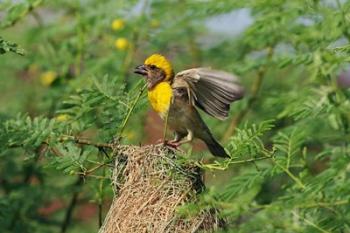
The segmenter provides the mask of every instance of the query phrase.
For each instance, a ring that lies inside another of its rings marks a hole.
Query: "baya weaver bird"
[[[184,143],[191,142],[194,138],[198,138],[205,142],[209,150],[214,156],[225,157],[229,157],[224,149],[213,136],[209,129],[202,119],[196,108],[200,109],[211,116],[221,120],[227,119],[231,103],[243,97],[243,89],[239,84],[237,78],[233,75],[226,72],[203,67],[190,69],[182,71],[174,75],[172,67],[169,61],[163,56],[159,54],[153,54],[146,59],[143,64],[136,67],[134,72],[145,77],[147,81],[148,97],[150,103],[153,108],[167,124],[175,133],[175,137],[172,141],[167,141],[166,144],[175,148]]]

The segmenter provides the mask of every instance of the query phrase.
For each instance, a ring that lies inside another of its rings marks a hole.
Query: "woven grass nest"
[[[183,204],[196,201],[197,194],[203,190],[204,186],[201,179],[200,169],[194,166],[185,165],[176,162],[176,154],[169,149],[161,145],[139,146],[117,146],[114,151],[117,158],[113,174],[115,197],[99,233],[126,233],[130,232],[135,233],[144,232],[157,233],[174,232],[178,233],[199,232],[212,232],[219,228],[220,222],[215,215],[215,211],[203,211],[195,216],[187,217],[182,217],[177,213],[176,209]]]

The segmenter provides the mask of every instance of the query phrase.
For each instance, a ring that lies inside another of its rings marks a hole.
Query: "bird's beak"
[[[143,76],[147,76],[148,75],[148,71],[146,66],[144,65],[140,65],[138,66],[134,69],[134,73],[139,74]]]

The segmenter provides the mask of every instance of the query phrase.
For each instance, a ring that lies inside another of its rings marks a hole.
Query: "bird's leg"
[[[186,138],[183,139],[177,142],[178,146],[179,146],[186,143],[191,142],[193,139],[193,132],[191,130],[187,130],[188,134],[187,134]]]
[[[179,151],[184,152],[179,148],[177,148],[181,145],[185,143],[191,142],[193,139],[193,132],[191,130],[187,130],[188,134],[187,134],[186,138],[183,138],[183,136],[175,132],[175,138],[173,140],[169,141],[163,141],[163,145],[168,146],[176,150],[181,150]]]
[[[174,134],[174,139],[169,142],[175,143],[180,141],[183,137],[179,136],[181,135],[175,131]]]
[[[181,145],[192,141],[193,139],[193,132],[191,130],[187,130],[188,133],[186,137],[184,139],[182,136],[175,132],[175,138],[173,140],[169,141],[164,141],[164,145],[166,145],[176,149]]]
[[[170,146],[174,148],[176,148],[180,145],[178,144],[181,139],[183,138],[180,134],[175,131],[175,136],[173,140],[168,141],[164,141],[164,144]]]

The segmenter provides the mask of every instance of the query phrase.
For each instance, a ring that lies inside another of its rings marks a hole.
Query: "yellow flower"
[[[152,19],[150,23],[150,26],[153,28],[158,28],[160,26],[160,22],[158,20],[154,19]]]
[[[125,38],[120,38],[116,39],[114,43],[116,48],[119,50],[125,50],[129,45],[129,43],[127,39]]]
[[[60,122],[64,122],[68,120],[70,117],[68,114],[60,114],[54,118],[56,119],[56,120]]]
[[[42,73],[42,75],[40,77],[41,84],[44,86],[49,86],[55,81],[57,77],[57,73],[53,71],[49,71]]]
[[[125,25],[124,21],[121,19],[115,19],[112,23],[112,29],[116,31],[123,29]]]

